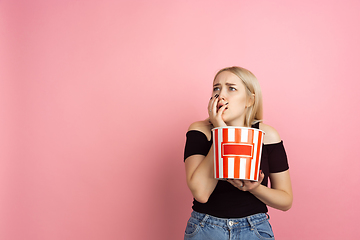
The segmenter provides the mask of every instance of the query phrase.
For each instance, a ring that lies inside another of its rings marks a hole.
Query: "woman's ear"
[[[255,102],[255,94],[251,94],[251,95],[248,99],[247,103],[247,107],[251,107]]]

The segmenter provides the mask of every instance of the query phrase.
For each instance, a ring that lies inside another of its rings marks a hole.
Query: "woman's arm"
[[[227,180],[234,186],[243,191],[248,191],[251,193],[261,201],[267,205],[274,208],[285,211],[289,210],[292,206],[293,196],[292,190],[289,170],[287,170],[282,172],[269,174],[271,185],[271,189],[265,186],[260,184],[264,177],[263,173],[260,174],[259,181],[255,182],[247,180]],[[275,129],[269,126],[264,124],[260,124],[260,129],[265,131],[264,144],[271,144],[281,142],[281,138]]]
[[[292,205],[293,197],[290,177],[289,170],[278,173],[270,173],[271,189],[263,185],[259,185],[259,186],[249,191],[256,197],[264,203],[269,206],[281,210],[286,211],[290,209]]]
[[[213,175],[214,167],[213,160],[214,158],[213,147],[212,145],[206,156],[199,154],[189,156],[185,160],[185,164],[186,176],[187,184],[194,198],[201,203],[205,203],[215,188],[218,181],[214,179],[214,173]],[[188,131],[195,130],[201,132],[209,139],[211,136],[211,127],[209,122],[206,120],[204,121],[196,122],[190,125]]]
[[[269,206],[281,210],[286,211],[290,209],[292,205],[293,197],[290,175],[289,170],[277,173],[270,173],[269,176],[271,184],[271,188],[261,185],[249,191],[260,200]],[[281,141],[281,139],[278,133],[275,129],[268,125],[260,123],[260,129],[265,131],[264,144],[270,144],[277,143]]]
[[[205,203],[209,200],[208,199],[214,190],[218,182],[214,177],[214,150],[212,145],[207,155],[208,156],[198,155],[193,155],[188,157],[185,161],[186,176],[187,184],[193,196],[198,202]],[[211,121],[212,127],[222,127],[226,126],[226,125],[222,118],[222,115],[227,105],[223,105],[220,109],[217,109],[218,98],[219,94],[217,94],[211,98],[209,102],[208,107],[209,118],[204,121],[194,123],[190,126],[188,130],[196,130],[204,133],[209,138],[211,134],[211,129],[209,121],[210,123]]]
[[[208,199],[214,190],[216,186],[218,181],[214,178],[213,169],[213,147],[212,145],[207,156],[199,155],[193,155],[187,158],[185,161],[186,176],[187,184],[193,196],[198,202],[205,203],[209,200]]]
[[[262,172],[258,182],[247,180],[228,180],[232,185],[243,191],[248,191],[264,203],[269,206],[281,210],[286,211],[290,209],[292,205],[293,197],[290,177],[289,170],[278,173],[270,173],[271,189],[265,186],[260,184],[264,178],[264,174]]]

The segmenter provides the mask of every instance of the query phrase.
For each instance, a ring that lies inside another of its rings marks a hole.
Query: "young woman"
[[[187,184],[194,198],[191,216],[187,224],[184,239],[204,239],[208,240],[237,239],[275,239],[268,219],[267,206],[286,211],[291,208],[293,198],[287,159],[283,143],[277,131],[270,126],[262,123],[262,97],[260,87],[256,78],[249,70],[239,67],[230,67],[220,70],[216,75],[213,82],[213,93],[208,105],[209,119],[191,124],[188,130],[184,156],[185,162]],[[214,159],[211,128],[233,126],[259,128],[265,132],[261,161],[259,181],[240,180],[236,179],[218,180],[214,178]],[[271,187],[268,187],[268,179],[270,179]]]

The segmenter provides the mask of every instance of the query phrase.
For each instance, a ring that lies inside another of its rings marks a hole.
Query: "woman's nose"
[[[225,94],[226,95],[224,92],[224,90],[221,90],[219,93],[219,98],[218,96],[219,100],[225,100],[226,98]]]

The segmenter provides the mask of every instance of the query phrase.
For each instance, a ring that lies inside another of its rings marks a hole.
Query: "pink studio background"
[[[186,185],[183,158],[185,134],[190,123],[207,117],[206,106],[211,93],[212,79],[217,70],[225,66],[240,65],[253,71],[260,81],[264,95],[265,122],[273,126],[280,132],[289,156],[295,200],[291,211],[285,212],[270,209],[271,220],[277,239],[356,239],[359,208],[359,151],[358,140],[359,105],[360,19],[360,1],[346,1],[146,1],[5,1],[0,3],[0,239],[8,240],[119,239],[182,239],[185,226],[191,210],[192,197]]]

